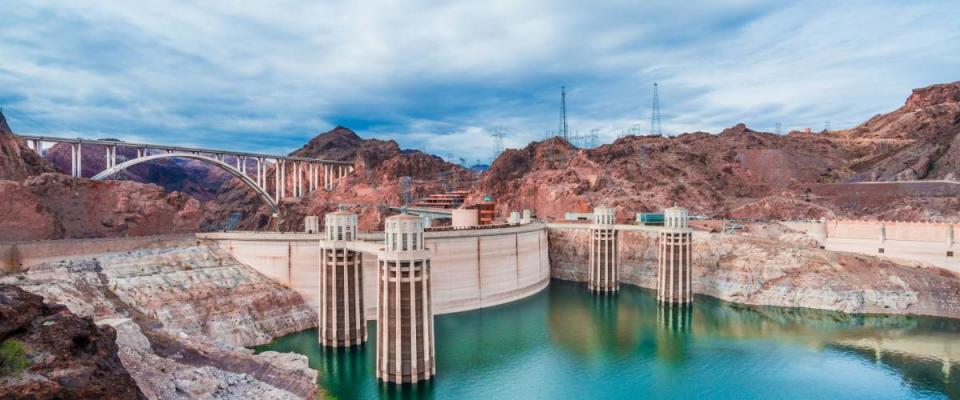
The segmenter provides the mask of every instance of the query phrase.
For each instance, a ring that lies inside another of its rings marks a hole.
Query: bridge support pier
[[[321,345],[332,347],[347,347],[364,343],[367,339],[366,323],[363,302],[362,253],[347,249],[345,243],[356,239],[357,227],[357,215],[346,211],[337,211],[325,215],[325,243],[321,250],[319,330],[319,341]]]
[[[673,207],[664,210],[664,223],[665,229],[659,234],[659,252],[657,289],[658,301],[662,303],[679,304],[691,304],[693,299],[692,282],[692,232],[688,226],[688,214],[685,208]]]
[[[414,383],[431,379],[435,374],[434,329],[433,322],[429,252],[423,247],[423,219],[409,214],[402,214],[388,218],[385,222],[385,246],[378,257],[378,300],[376,372],[379,380],[395,383]]]
[[[591,239],[589,260],[590,264],[590,271],[588,285],[590,291],[605,293],[615,293],[619,290],[618,255],[618,239],[615,227],[615,208],[597,207],[594,211],[594,223],[590,230]]]

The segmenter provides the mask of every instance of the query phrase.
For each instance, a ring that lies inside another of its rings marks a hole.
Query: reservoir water
[[[426,384],[396,386],[378,383],[374,373],[375,324],[370,321],[370,341],[356,349],[326,350],[318,346],[316,329],[285,336],[255,350],[295,352],[309,356],[311,367],[318,370],[321,388],[336,398],[543,399],[601,398],[606,399],[666,398],[703,399],[802,399],[825,398],[866,399],[915,399],[960,398],[960,321],[934,318],[854,315],[804,309],[744,306],[699,296],[691,308],[660,308],[652,291],[623,285],[618,295],[605,297],[589,293],[584,285],[554,280],[547,289],[527,299],[497,307],[436,317],[437,377]]]

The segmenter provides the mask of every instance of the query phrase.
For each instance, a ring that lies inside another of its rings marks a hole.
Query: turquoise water
[[[823,398],[880,399],[960,398],[960,357],[948,357],[960,353],[960,321],[933,318],[860,316],[802,309],[742,306],[697,296],[694,306],[684,310],[659,308],[651,291],[623,285],[619,295],[604,298],[590,294],[583,285],[553,280],[548,289],[528,299],[497,307],[436,317],[437,377],[427,384],[395,386],[378,383],[374,373],[375,325],[370,322],[370,341],[360,348],[327,351],[318,345],[316,329],[292,334],[255,349],[297,352],[309,356],[311,367],[320,371],[320,385],[336,398],[537,399],[574,399],[579,398],[632,399],[641,398],[800,399]]]

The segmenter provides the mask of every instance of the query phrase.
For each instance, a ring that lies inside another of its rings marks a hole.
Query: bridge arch
[[[255,181],[239,170],[229,164],[216,159],[198,154],[190,153],[175,152],[173,153],[163,153],[144,156],[125,161],[101,172],[92,177],[93,180],[103,180],[117,173],[139,164],[153,160],[169,158],[186,158],[198,160],[219,167],[234,176],[240,179],[248,186],[254,189],[264,202],[269,206],[274,213],[278,211],[278,205],[265,189],[258,186]]]

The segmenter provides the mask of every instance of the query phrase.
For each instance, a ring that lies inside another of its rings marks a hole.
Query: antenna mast
[[[651,120],[650,133],[652,135],[662,135],[661,119],[659,98],[658,91],[658,83],[654,82],[654,86],[653,99]]]

